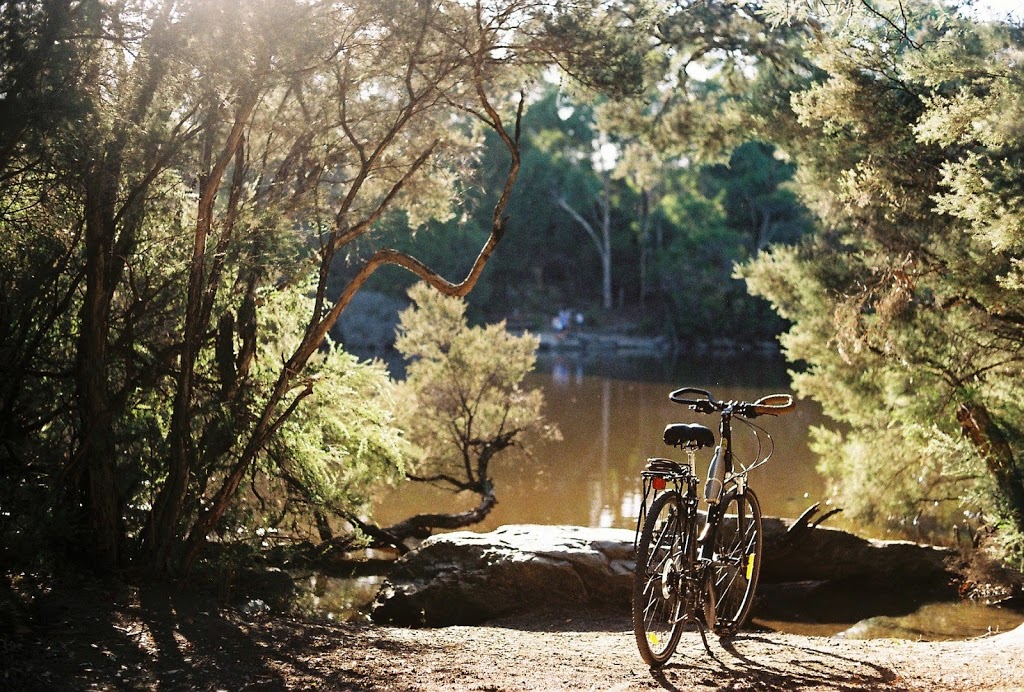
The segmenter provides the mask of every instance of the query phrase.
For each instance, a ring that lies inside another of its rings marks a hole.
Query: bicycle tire
[[[716,618],[712,629],[718,636],[730,636],[746,624],[754,601],[761,564],[763,544],[763,531],[761,510],[756,495],[749,488],[743,493],[729,495],[723,505],[714,538],[714,550],[711,567],[712,587],[714,593]]]
[[[678,492],[668,491],[656,497],[650,508],[638,543],[633,592],[633,624],[637,643],[642,659],[652,667],[659,667],[668,661],[676,649],[682,630],[679,613],[685,598],[685,583],[680,574],[681,562],[686,559],[684,551],[688,534],[688,518],[683,514],[681,497]]]

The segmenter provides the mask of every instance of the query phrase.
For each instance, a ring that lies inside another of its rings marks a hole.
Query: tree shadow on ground
[[[393,642],[367,642],[366,628],[353,624],[317,623],[259,609],[223,607],[214,596],[190,588],[174,585],[118,586],[97,584],[56,589],[33,605],[31,617],[15,631],[0,627],[0,644],[6,656],[0,666],[0,689],[35,690],[140,689],[160,690],[227,689],[268,690],[321,688],[332,689],[371,689],[368,682],[338,664],[337,651],[354,642],[361,650],[380,649],[379,655],[398,658],[406,651]]]

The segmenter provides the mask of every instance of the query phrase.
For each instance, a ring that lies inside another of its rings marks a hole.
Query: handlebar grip
[[[796,405],[792,396],[787,394],[775,394],[762,397],[750,406],[757,415],[778,415],[789,412],[795,409]]]
[[[671,392],[669,396],[670,400],[676,403],[693,406],[703,403],[714,402],[714,399],[710,392],[697,388],[689,387],[685,387]],[[696,394],[701,395],[701,399],[682,398],[687,394]]]

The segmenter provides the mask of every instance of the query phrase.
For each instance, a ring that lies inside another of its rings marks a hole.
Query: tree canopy
[[[967,20],[929,3],[842,3],[815,11],[817,38],[805,51],[824,74],[792,95],[793,121],[779,139],[800,165],[802,194],[819,221],[820,231],[796,248],[775,248],[742,270],[754,292],[768,297],[781,315],[794,323],[782,340],[790,360],[806,366],[793,377],[796,389],[820,401],[842,428],[816,431],[816,449],[846,506],[865,517],[900,525],[984,524],[1001,528],[1000,537],[1013,554],[1024,555],[1024,484],[1020,395],[1024,309],[1020,269],[1022,241],[1020,132],[1016,125],[1024,93],[1017,65],[1023,45],[1018,27]]]
[[[179,573],[232,530],[289,523],[332,543],[339,519],[355,530],[373,528],[366,514],[373,486],[416,474],[439,479],[462,461],[473,489],[488,498],[486,460],[539,418],[536,400],[516,388],[530,362],[528,342],[471,329],[468,320],[591,308],[591,316],[611,321],[619,314],[680,339],[783,340],[798,392],[819,400],[838,425],[816,432],[816,448],[845,505],[865,517],[896,522],[995,526],[1008,553],[1024,556],[1024,440],[1020,388],[1024,332],[1023,214],[1021,27],[968,18],[929,0],[823,2],[444,0],[69,2],[65,0],[19,0],[0,7],[0,472],[0,536],[27,546],[41,536],[108,569],[129,566]],[[417,354],[406,386],[397,388],[381,364],[360,362],[328,337],[335,323],[365,285],[400,297],[417,282],[454,298],[480,286],[473,304],[431,303],[420,287],[399,348]],[[491,362],[454,360],[462,347],[437,350],[415,335],[427,313],[478,354],[483,333],[496,351]],[[442,418],[462,421],[454,458],[431,445]],[[396,396],[431,402],[441,417],[404,419]],[[472,414],[451,408],[470,399],[459,383],[484,392]]]
[[[4,371],[0,452],[4,470],[4,531],[24,537],[34,523],[31,508],[48,507],[52,527],[105,568],[142,563],[159,572],[187,567],[238,506],[244,485],[273,473],[302,485],[305,498],[323,500],[329,468],[317,461],[300,474],[287,458],[318,447],[328,453],[398,469],[394,446],[371,408],[380,375],[323,346],[326,335],[357,290],[383,265],[396,264],[445,293],[466,295],[506,231],[505,209],[520,165],[520,124],[526,89],[546,66],[574,61],[563,33],[564,12],[597,31],[611,11],[594,2],[540,3],[523,0],[239,3],[214,0],[150,3],[76,3],[27,0],[3,5],[0,30],[3,130],[0,134],[0,196],[4,236],[0,334]],[[489,146],[503,150],[483,235],[457,278],[444,277],[412,254],[376,244],[373,237],[391,215],[402,213],[413,231],[428,220],[452,217],[459,196],[474,185],[480,153]],[[352,386],[368,406],[337,430],[333,422],[348,415],[319,388]],[[631,62],[619,48],[610,52],[593,83],[606,82]],[[340,270],[341,289],[329,295],[327,285]]]

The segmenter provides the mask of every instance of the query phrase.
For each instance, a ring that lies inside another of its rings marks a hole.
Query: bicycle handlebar
[[[792,411],[796,407],[792,396],[788,394],[777,394],[767,395],[754,402],[724,402],[716,400],[710,392],[702,389],[690,387],[685,387],[671,392],[669,396],[671,401],[686,405],[697,412],[706,414],[724,411],[730,407],[738,414],[748,418],[752,418],[761,415],[778,415]],[[685,395],[699,395],[701,398],[690,398]]]
[[[796,405],[792,396],[788,394],[772,394],[760,398],[751,405],[755,413],[759,415],[765,414],[772,415],[778,415],[792,411]]]
[[[718,403],[714,399],[710,392],[701,389],[689,387],[674,390],[670,393],[669,397],[673,402],[688,405],[694,405],[707,402]],[[703,395],[701,399],[683,399],[682,395],[691,393]]]

